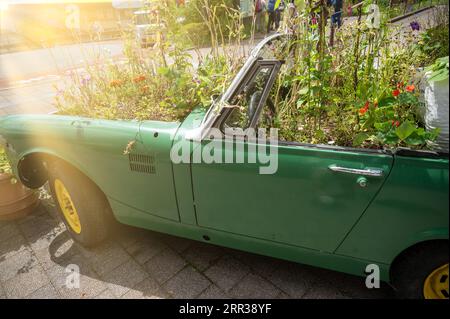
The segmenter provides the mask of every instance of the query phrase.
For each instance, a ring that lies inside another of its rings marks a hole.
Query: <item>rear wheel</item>
[[[398,297],[412,299],[449,299],[449,265],[448,242],[443,241],[427,243],[418,247],[402,257],[394,266],[393,279],[394,286],[397,290]]]
[[[76,169],[66,163],[59,161],[55,161],[50,166],[49,182],[51,191],[59,214],[65,224],[68,231],[74,240],[87,247],[96,245],[103,241],[107,236],[113,221],[111,210],[108,202],[102,191],[88,178]]]

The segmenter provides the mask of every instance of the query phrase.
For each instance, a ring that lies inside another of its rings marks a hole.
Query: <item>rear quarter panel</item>
[[[404,250],[419,242],[436,239],[448,239],[449,211],[449,189],[448,158],[444,159],[420,158],[413,157],[395,156],[392,170],[382,189],[356,225],[337,250],[337,254],[344,255],[389,264]]]

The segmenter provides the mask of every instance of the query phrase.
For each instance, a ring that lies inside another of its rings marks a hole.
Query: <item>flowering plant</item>
[[[375,102],[371,107],[366,103],[367,107],[363,108],[364,112],[361,114],[360,123],[363,131],[357,134],[353,142],[356,147],[368,143],[372,145],[404,146],[415,147],[425,146],[428,141],[434,140],[439,132],[439,130],[427,131],[420,125],[420,118],[417,116],[420,103],[416,93],[414,84],[405,85],[399,82],[396,87],[392,92],[391,96],[382,97],[379,101]]]

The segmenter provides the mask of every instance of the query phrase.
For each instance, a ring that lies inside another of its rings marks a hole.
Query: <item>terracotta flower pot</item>
[[[23,184],[18,181],[14,183],[12,181],[13,176],[8,173],[0,173],[0,220],[10,220],[25,216],[29,214],[38,206],[39,202],[38,194],[36,191],[26,188]]]

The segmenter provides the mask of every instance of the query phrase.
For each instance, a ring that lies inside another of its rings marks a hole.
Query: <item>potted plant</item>
[[[25,216],[31,213],[39,204],[39,197],[37,192],[26,187],[22,183],[16,179],[12,173],[8,158],[4,149],[0,147],[0,220],[10,220]]]

